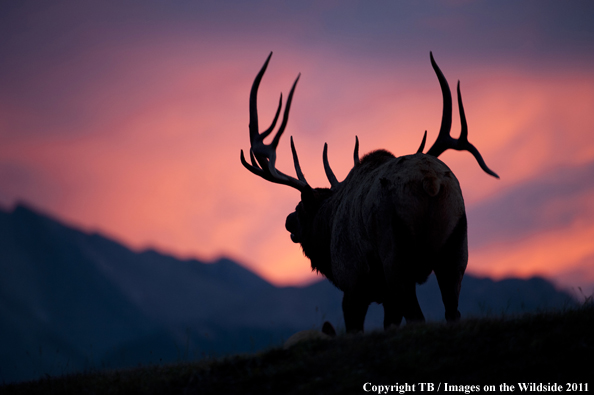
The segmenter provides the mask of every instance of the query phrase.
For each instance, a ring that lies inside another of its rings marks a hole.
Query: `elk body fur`
[[[287,221],[287,229],[302,234],[299,240],[306,256],[310,259],[312,267],[320,272],[344,292],[343,309],[347,330],[361,330],[368,305],[372,302],[383,303],[385,312],[385,326],[398,325],[403,317],[410,321],[422,321],[424,318],[416,298],[415,284],[424,282],[434,270],[442,290],[447,318],[456,320],[459,315],[457,311],[459,288],[467,263],[466,219],[463,199],[457,179],[446,165],[438,159],[424,154],[416,154],[396,158],[386,151],[376,151],[363,158],[336,190],[320,202],[320,197],[303,195],[301,203]],[[318,190],[318,195],[324,195],[329,190]]]
[[[403,317],[408,321],[423,321],[424,317],[416,297],[416,284],[425,282],[431,272],[435,272],[442,296],[447,321],[459,320],[458,301],[461,283],[468,262],[467,229],[465,209],[460,185],[452,172],[437,156],[448,148],[470,151],[486,172],[497,177],[485,164],[475,147],[468,142],[466,123],[458,84],[458,98],[462,127],[461,137],[455,141],[449,135],[451,124],[451,96],[447,82],[431,56],[431,61],[440,83],[444,99],[442,124],[438,138],[427,154],[423,154],[426,133],[420,148],[416,154],[397,157],[384,150],[373,151],[358,160],[358,138],[355,146],[354,165],[344,181],[338,182],[331,169],[327,159],[327,145],[324,149],[324,164],[331,188],[311,188],[302,174],[292,138],[291,144],[297,179],[280,172],[275,168],[276,146],[287,122],[289,109],[296,81],[289,94],[281,126],[271,144],[265,145],[262,141],[273,129],[280,112],[280,104],[271,127],[261,134],[258,131],[255,93],[269,60],[270,55],[253,84],[250,102],[251,166],[246,162],[242,151],[241,160],[247,169],[269,181],[294,187],[301,192],[301,201],[287,218],[286,227],[295,243],[300,243],[314,270],[319,271],[344,293],[342,306],[347,331],[362,331],[365,317],[369,304],[373,302],[382,303],[384,307],[384,327],[399,325]]]
[[[319,221],[331,223],[329,248],[332,252],[330,272],[324,274],[345,292],[356,292],[360,283],[374,271],[383,272],[384,283],[396,283],[401,275],[412,275],[417,282],[424,282],[433,269],[429,256],[434,256],[441,251],[457,226],[465,215],[464,204],[457,179],[445,164],[437,159],[421,154],[410,155],[397,158],[385,152],[376,152],[364,158],[345,181],[324,204],[332,208],[325,219],[321,214]],[[409,263],[396,259],[399,255],[408,257]],[[372,301],[383,302],[380,297]],[[345,265],[349,261],[354,264]]]

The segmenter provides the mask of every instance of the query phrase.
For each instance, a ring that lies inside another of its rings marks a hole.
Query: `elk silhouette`
[[[271,143],[266,145],[263,140],[272,132],[278,120],[282,105],[282,94],[271,126],[262,133],[258,132],[257,91],[271,57],[272,51],[253,82],[249,101],[250,166],[241,150],[241,162],[250,171],[268,181],[289,186],[301,192],[301,199],[294,212],[288,215],[285,223],[293,242],[301,244],[304,254],[311,260],[311,267],[321,273],[343,292],[342,308],[347,332],[363,331],[365,316],[371,302],[382,303],[384,308],[384,327],[399,326],[404,316],[407,322],[425,321],[416,296],[416,283],[423,284],[433,270],[436,275],[445,309],[445,317],[448,322],[459,320],[458,302],[462,279],[467,265],[468,258],[466,213],[459,183],[452,171],[437,157],[447,149],[465,150],[471,152],[483,170],[494,177],[500,178],[487,167],[478,150],[468,141],[466,121],[458,82],[457,92],[461,123],[461,134],[457,140],[450,136],[452,116],[452,99],[448,83],[430,53],[431,64],[439,80],[443,97],[443,114],[438,138],[427,153],[423,154],[427,131],[416,154],[397,157],[385,150],[376,150],[359,159],[357,137],[354,152],[354,165],[344,181],[339,182],[330,167],[327,156],[327,143],[324,147],[323,163],[331,188],[312,188],[307,182],[301,170],[292,137],[291,147],[297,179],[276,169],[276,149],[287,124],[293,94],[300,75],[295,80],[288,96],[281,124]]]

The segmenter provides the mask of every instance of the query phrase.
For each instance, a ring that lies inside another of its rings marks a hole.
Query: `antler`
[[[250,143],[251,147],[250,152],[251,165],[246,162],[243,151],[241,149],[241,162],[249,171],[271,182],[290,186],[302,192],[310,188],[302,173],[293,141],[291,136],[291,147],[294,164],[298,179],[296,179],[281,172],[275,168],[276,156],[276,149],[287,124],[292,98],[295,88],[301,74],[299,74],[292,86],[286,104],[281,124],[273,140],[270,144],[264,144],[263,140],[271,133],[275,126],[282,107],[282,92],[280,96],[279,105],[274,118],[270,127],[260,134],[259,132],[257,106],[257,92],[262,78],[265,72],[273,52],[271,52],[256,77],[251,88],[249,103],[250,121],[249,125]]]
[[[465,150],[471,153],[475,158],[482,169],[487,173],[499,179],[497,174],[488,168],[479,152],[468,140],[468,130],[460,90],[460,82],[458,81],[457,89],[458,101],[461,123],[461,133],[459,138],[455,139],[450,136],[451,125],[452,121],[452,102],[451,93],[447,81],[435,61],[431,52],[430,54],[431,63],[439,81],[443,97],[443,110],[441,126],[437,139],[426,154],[437,157],[442,153],[448,149]],[[426,137],[426,131],[422,144],[417,152],[422,152]]]
[[[332,170],[329,163],[327,153],[328,146],[325,142],[323,153],[323,162],[326,175],[331,185],[331,189],[335,189],[340,183],[337,179]],[[359,143],[357,135],[356,140],[353,157],[354,157],[354,167],[361,163],[360,162],[358,151],[359,151]]]

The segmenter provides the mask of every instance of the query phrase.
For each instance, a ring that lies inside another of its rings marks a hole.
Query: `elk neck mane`
[[[383,164],[390,160],[396,158],[393,154],[388,151],[384,149],[379,149],[370,152],[364,155],[359,165],[366,165],[371,167],[375,167]]]

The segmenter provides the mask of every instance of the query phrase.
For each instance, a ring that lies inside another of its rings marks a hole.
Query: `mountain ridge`
[[[326,280],[304,287],[276,287],[231,259],[222,258],[210,264],[194,259],[181,260],[154,250],[136,252],[96,232],[89,233],[78,230],[20,203],[10,212],[0,210],[0,269],[4,275],[0,279],[0,328],[5,335],[0,341],[0,382],[9,382],[103,367],[115,368],[232,353],[251,352],[279,344],[296,331],[320,326],[324,320],[330,320],[338,329],[342,327],[341,293]],[[559,307],[572,303],[569,295],[555,289],[549,281],[537,278],[526,280],[511,279],[498,281],[468,276],[464,279],[460,307],[463,316],[509,313]],[[443,310],[435,278],[431,276],[427,284],[418,288],[419,300],[427,319],[442,320]],[[366,329],[381,328],[382,306],[371,305],[366,322]]]

